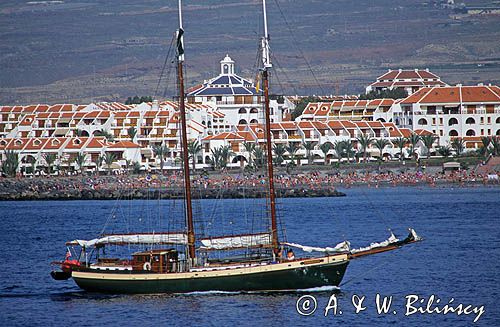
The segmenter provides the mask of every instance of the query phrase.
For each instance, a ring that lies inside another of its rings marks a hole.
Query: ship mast
[[[272,157],[272,143],[271,138],[270,117],[269,94],[269,70],[272,66],[270,58],[269,41],[267,26],[266,1],[262,0],[263,8],[264,35],[261,40],[262,62],[263,62],[262,73],[264,100],[265,122],[267,157],[267,162],[269,185],[270,212],[271,218],[272,246],[274,251],[277,251],[278,247],[278,233],[277,229],[276,206],[274,182],[274,177]]]
[[[185,211],[186,218],[188,242],[188,258],[192,260],[196,257],[195,250],[195,239],[192,208],[190,177],[189,157],[187,149],[188,148],[187,133],[186,111],[185,108],[184,81],[183,73],[184,51],[184,47],[183,36],[184,32],[182,22],[181,0],[178,1],[179,17],[179,28],[177,32],[177,67],[179,91],[179,105],[181,122],[182,150],[182,156],[184,168],[185,205],[186,213]]]

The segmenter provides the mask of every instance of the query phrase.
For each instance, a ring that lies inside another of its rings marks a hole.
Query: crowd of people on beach
[[[357,186],[377,187],[423,185],[433,186],[445,184],[455,184],[461,186],[472,184],[499,184],[498,174],[481,175],[472,171],[461,170],[447,173],[430,173],[422,171],[394,172],[390,171],[380,172],[331,172],[327,173],[319,172],[298,173],[293,175],[283,174],[276,174],[275,179],[276,188],[289,189],[298,188],[315,190],[316,189],[326,189],[345,188]],[[178,172],[159,174],[108,176],[41,177],[4,180],[0,185],[0,192],[7,192],[12,191],[12,184],[24,185],[23,190],[39,193],[44,192],[61,192],[71,190],[87,190],[114,191],[128,189],[159,189],[164,188],[169,189],[182,188],[184,182],[182,173]],[[258,174],[248,175],[241,174],[211,175],[202,173],[192,177],[192,185],[194,189],[222,189],[259,188],[267,183],[267,176]]]

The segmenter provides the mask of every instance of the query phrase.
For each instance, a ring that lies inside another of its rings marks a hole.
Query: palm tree
[[[415,154],[416,146],[421,139],[420,136],[414,133],[412,133],[408,139],[411,145],[410,150],[410,156],[415,156]]]
[[[253,155],[255,158],[255,162],[256,166],[260,168],[261,167],[263,166],[265,159],[266,158],[264,150],[260,147],[258,146],[257,145],[253,151]]]
[[[284,161],[284,156],[287,150],[284,144],[275,144],[273,148],[273,151],[275,155],[275,161],[277,166],[281,165]]]
[[[479,154],[485,158],[487,157],[490,152],[489,147],[491,143],[491,139],[492,138],[483,136],[482,138],[481,136],[482,145],[483,146],[479,148]]]
[[[321,144],[319,148],[323,152],[324,156],[324,165],[327,165],[327,155],[330,150],[332,146],[333,145],[329,142],[324,142],[326,143]]]
[[[196,140],[193,140],[188,142],[187,149],[189,156],[190,159],[192,159],[192,166],[193,172],[196,168],[195,166],[196,162],[196,158],[198,153],[201,152],[202,148],[201,144]]]
[[[132,160],[128,159],[126,159],[125,162],[125,166],[127,174],[131,173],[130,172],[130,168],[132,164]]]
[[[357,141],[359,145],[361,148],[361,152],[363,155],[363,161],[366,162],[366,151],[373,142],[373,138],[371,138],[369,134],[362,134],[361,136],[357,138]]]
[[[459,157],[463,152],[465,148],[465,142],[462,138],[458,137],[456,138],[454,138],[451,143],[452,148],[455,150],[457,157]]]
[[[133,173],[137,175],[140,174],[141,170],[141,165],[138,161],[134,161],[132,167]]]
[[[231,147],[228,145],[224,146],[221,146],[217,148],[211,150],[212,156],[212,163],[215,169],[222,169],[226,168],[228,163],[229,163],[231,156],[235,154],[231,151]]]
[[[102,129],[95,134],[99,136],[103,136],[105,137],[107,141],[114,141],[114,137],[113,134],[112,134],[107,131],[103,129]]]
[[[333,146],[335,152],[338,159],[340,159],[344,157],[344,152],[345,145],[344,141],[336,141]]]
[[[95,157],[95,161],[94,162],[96,166],[96,171],[95,171],[97,175],[99,172],[99,170],[103,163],[105,159],[106,158],[102,155],[98,155],[100,156]]]
[[[244,142],[243,145],[245,149],[245,150],[248,154],[248,165],[251,166],[253,165],[253,157],[252,159],[253,152],[256,146],[256,143],[246,142]]]
[[[221,146],[221,163],[222,167],[220,168],[226,168],[228,163],[229,163],[231,158],[234,154],[234,152],[232,152],[230,144],[225,146]]]
[[[50,175],[52,171],[52,166],[56,160],[57,159],[57,155],[54,153],[47,153],[43,156],[46,163],[47,163],[48,169],[48,174]]]
[[[80,152],[75,156],[74,161],[78,167],[78,168],[83,175],[84,169],[84,165],[86,160],[86,156],[88,156],[84,153]]]
[[[160,144],[156,144],[158,145],[154,145],[152,149],[155,156],[156,157],[160,159],[160,168],[163,175],[164,172],[164,161],[167,156],[169,149],[166,145]]]
[[[286,147],[286,151],[288,152],[290,161],[292,161],[296,160],[296,165],[299,166],[300,164],[300,160],[299,156],[296,155],[297,151],[300,149],[300,145],[299,145],[296,143],[288,143]]]
[[[406,144],[408,141],[408,139],[404,137],[399,137],[395,139],[394,139],[393,143],[399,148],[400,158],[401,162],[404,159],[403,150],[406,145]]]
[[[390,144],[390,142],[386,139],[385,139],[379,138],[381,139],[377,139],[374,143],[374,145],[379,151],[379,160],[381,161],[383,157],[383,152],[384,148]]]
[[[6,158],[2,163],[1,169],[4,174],[9,177],[15,177],[17,170],[19,166],[19,158],[18,153],[16,153],[12,150],[6,150],[5,152],[5,156]]]
[[[304,149],[306,150],[306,156],[308,161],[308,165],[311,165],[313,160],[312,153],[312,149],[313,151],[316,144],[316,142],[311,141],[307,141],[302,144]]]
[[[116,156],[115,154],[110,152],[106,152],[104,157],[104,161],[108,170],[108,175],[112,174],[111,173],[112,167],[112,163],[116,160]]]
[[[220,168],[221,156],[221,148],[215,148],[210,150],[212,155],[211,158],[211,162],[213,166],[214,169],[216,169]]]
[[[136,127],[132,126],[127,129],[127,133],[131,141],[134,142],[134,140],[137,134],[137,131]]]
[[[353,144],[351,140],[344,140],[343,150],[348,160],[348,162],[349,164],[351,160],[351,156],[354,157],[356,153]]]
[[[491,144],[493,148],[492,150],[493,155],[500,155],[500,137],[498,136],[494,136],[492,137],[491,138]]]
[[[434,135],[430,134],[426,135],[422,135],[421,139],[423,143],[426,148],[427,158],[431,157],[430,156],[430,153],[434,143],[437,139],[438,138]]]
[[[445,158],[450,156],[451,154],[451,150],[450,146],[446,145],[447,146],[439,146],[438,148],[438,152],[441,156],[445,157]]]

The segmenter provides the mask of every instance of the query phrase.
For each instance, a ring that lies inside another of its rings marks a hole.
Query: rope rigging
[[[154,94],[155,99],[158,95],[158,91],[160,87],[165,70],[166,67],[169,61],[171,61],[170,58],[173,46],[174,43],[176,39],[175,34],[174,34],[170,43],[168,51],[164,61],[160,75]],[[167,93],[172,64],[168,66],[167,76],[167,80],[165,84],[165,89],[163,93],[163,97]]]
[[[301,44],[296,38],[293,32],[293,30],[285,16],[283,11],[277,0],[274,0],[274,1],[283,20],[293,40],[293,45],[295,48],[299,53],[302,59],[303,59],[317,86],[320,90],[322,94],[327,94],[323,88],[321,84],[317,78],[309,62],[306,58],[299,44]]]

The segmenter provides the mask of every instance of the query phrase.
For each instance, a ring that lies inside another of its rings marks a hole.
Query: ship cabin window
[[[160,273],[166,273],[175,272],[179,271],[178,252],[173,249],[155,249],[155,250],[140,252],[133,254],[132,265],[134,270],[143,271],[150,271]]]

